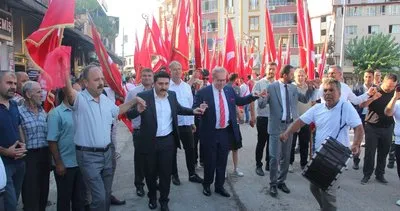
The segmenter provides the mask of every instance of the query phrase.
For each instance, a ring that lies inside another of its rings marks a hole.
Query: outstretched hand
[[[140,114],[141,113],[145,110],[147,106],[145,101],[141,98],[139,97],[135,97],[134,99],[137,106],[137,110]]]

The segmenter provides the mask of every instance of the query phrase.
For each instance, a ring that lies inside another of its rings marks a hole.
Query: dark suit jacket
[[[201,117],[200,122],[200,126],[199,131],[201,143],[205,145],[209,145],[214,143],[215,139],[216,114],[216,110],[214,100],[213,87],[214,86],[210,85],[198,91],[195,97],[193,108],[199,107],[201,103],[205,102],[209,105],[205,112]],[[237,121],[236,110],[236,105],[241,106],[248,104],[257,99],[257,98],[250,95],[243,97],[236,95],[232,87],[228,86],[224,86],[223,91],[224,91],[229,109],[229,127],[233,128],[233,133],[235,141],[239,143],[242,139]]]
[[[156,142],[157,122],[155,100],[154,93],[153,89],[136,94],[137,96],[142,98],[146,103],[147,107],[146,110],[141,113],[139,113],[135,107],[131,109],[127,112],[127,118],[133,119],[140,115],[141,117],[141,123],[140,130],[138,134],[138,139],[135,146],[137,151],[140,153],[147,153],[156,151]],[[170,104],[171,110],[173,130],[173,134],[176,146],[180,148],[180,139],[178,131],[178,126],[177,115],[193,115],[193,109],[189,108],[182,107],[178,102],[176,97],[176,93],[172,91],[168,91],[168,99]]]

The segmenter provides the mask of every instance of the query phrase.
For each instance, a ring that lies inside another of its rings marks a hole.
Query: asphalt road
[[[244,177],[237,177],[231,174],[233,168],[231,154],[228,163],[228,177],[225,187],[231,194],[231,198],[225,198],[217,194],[213,193],[211,197],[207,197],[202,194],[202,185],[189,182],[185,162],[183,150],[178,151],[178,168],[181,181],[181,186],[171,185],[170,199],[169,206],[171,210],[204,210],[211,211],[216,210],[220,211],[231,210],[250,211],[263,210],[319,210],[319,206],[309,190],[309,182],[301,176],[298,154],[294,165],[295,173],[289,173],[286,183],[291,190],[291,194],[286,194],[280,191],[277,198],[273,198],[268,194],[269,186],[269,173],[262,177],[256,175],[254,154],[257,141],[257,130],[247,125],[242,125],[241,130],[243,138],[243,148],[239,151],[240,170],[244,172]],[[337,200],[338,210],[350,210],[354,211],[361,210],[389,210],[400,210],[394,203],[400,198],[400,182],[395,169],[386,169],[386,178],[390,184],[384,185],[377,182],[373,177],[367,185],[361,185],[362,170],[354,171],[351,167],[352,163],[350,162],[350,168],[342,174],[340,188],[337,192]],[[121,152],[121,157],[118,161],[118,165],[113,187],[113,194],[122,199],[126,200],[128,204],[121,206],[112,206],[111,210],[116,211],[149,210],[147,197],[141,198],[135,195],[133,167],[133,145],[130,133],[123,125],[119,124],[117,151]],[[56,210],[56,187],[52,179],[49,199],[54,203],[46,210]],[[196,171],[203,177],[203,168]],[[361,168],[363,163],[361,160]]]

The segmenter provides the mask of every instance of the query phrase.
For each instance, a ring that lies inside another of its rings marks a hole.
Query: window
[[[202,22],[203,26],[202,24],[202,30],[205,31],[217,31],[218,29],[217,30],[218,25],[217,20],[213,19],[209,20],[210,19],[204,19]]]
[[[254,48],[257,49],[258,49],[260,45],[259,44],[260,40],[258,36],[254,36],[253,38],[254,42]]]
[[[348,7],[346,10],[346,16],[360,16],[361,14],[361,9],[357,7]]]
[[[249,30],[252,31],[258,31],[259,29],[259,16],[250,16],[249,19]]]
[[[235,6],[233,4],[233,0],[226,0],[225,3],[225,5],[227,8]]]
[[[377,14],[376,7],[374,6],[368,6],[370,7],[366,7],[366,15],[369,16],[376,16]]]
[[[259,0],[249,0],[249,10],[259,10]]]
[[[271,14],[271,20],[273,24],[273,26],[281,27],[284,26],[293,26],[297,25],[297,14],[295,13],[286,13],[284,14]]]
[[[321,36],[325,36],[326,34],[326,29],[322,30],[321,31]]]
[[[389,33],[400,33],[400,24],[396,24],[394,25],[389,25]]]
[[[202,12],[204,13],[217,12],[217,6],[218,4],[216,0],[210,0],[206,1],[202,1]]]
[[[291,47],[296,47],[294,48],[298,47],[298,34],[293,34],[291,38]]]
[[[327,22],[326,21],[326,16],[322,16],[321,19],[321,23]]]
[[[357,26],[345,26],[345,35],[355,35],[357,32]]]
[[[400,15],[400,5],[390,5],[389,7],[388,5],[387,11],[389,14],[390,15]]]
[[[384,4],[383,6],[380,6],[381,11],[381,15],[385,15],[386,8]]]
[[[129,60],[128,65],[132,65],[132,59],[130,57]]]
[[[267,0],[267,5],[270,6],[281,6],[293,4],[295,3],[295,0],[269,0],[268,2]]]
[[[368,28],[368,34],[374,34],[379,33],[379,25],[369,25]]]

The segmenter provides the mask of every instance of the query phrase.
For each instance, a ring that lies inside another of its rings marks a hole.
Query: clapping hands
[[[255,91],[252,93],[253,97],[263,98],[268,97],[268,93],[265,89],[261,92]]]

